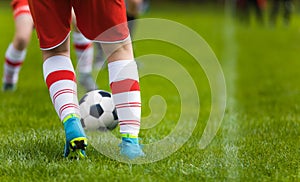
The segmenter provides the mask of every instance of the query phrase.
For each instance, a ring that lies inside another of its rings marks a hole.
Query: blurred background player
[[[257,22],[262,25],[264,24],[263,17],[263,11],[266,5],[266,0],[237,0],[237,10],[238,16],[241,22],[247,24],[251,23],[250,22],[252,9],[254,9]]]
[[[108,61],[109,80],[112,93],[113,101],[116,106],[119,120],[122,139],[120,146],[120,154],[132,159],[144,155],[139,143],[138,136],[140,128],[141,108],[141,103],[138,72],[136,64],[134,60],[132,47],[126,17],[126,8],[123,0],[95,0],[73,1],[47,0],[29,0],[30,7],[35,25],[38,35],[44,61],[43,66],[44,78],[49,90],[51,99],[57,113],[64,126],[66,135],[65,156],[85,157],[85,151],[87,144],[87,140],[80,122],[80,115],[78,103],[76,78],[73,66],[70,57],[70,40],[69,36],[70,30],[72,6],[76,16],[77,26],[81,33],[88,39],[97,41],[102,43],[103,49]],[[107,32],[111,27],[115,27]],[[88,9],[89,13],[85,13]]]
[[[6,50],[3,75],[3,80],[2,91],[14,91],[16,88],[18,80],[20,70],[24,61],[26,54],[26,50],[31,37],[34,26],[30,11],[28,4],[28,0],[13,0],[11,4],[12,5],[15,24],[15,34],[12,42]],[[79,83],[88,91],[98,88],[91,74],[92,70],[93,50],[91,41],[86,39],[78,30],[76,26],[76,21],[74,16],[73,20],[74,30],[73,34],[75,51],[78,61]]]
[[[285,25],[289,25],[290,21],[291,14],[292,10],[292,1],[290,0],[272,0],[271,10],[270,17],[270,24],[271,26],[275,26],[276,25],[276,21],[278,17],[279,12],[281,7],[283,8],[283,22]]]
[[[5,56],[4,68],[2,81],[4,82],[2,87],[3,91],[15,91],[18,80],[19,72],[20,70],[26,55],[26,49],[29,42],[31,38],[32,32],[34,27],[27,0],[14,0],[10,3],[13,9],[13,13],[15,25],[15,31],[12,43],[10,43],[6,51]]]
[[[86,90],[87,91],[89,91],[97,89],[98,87],[94,80],[92,76],[92,71],[94,56],[94,49],[92,41],[85,38],[82,34],[78,29],[76,25],[76,19],[74,11],[72,11],[72,22],[73,28],[72,26],[73,33],[72,31],[73,41],[74,47],[77,59],[77,66],[79,82]]]
[[[146,7],[146,2],[144,6],[143,2],[144,4],[143,0],[125,0],[127,9],[127,15],[128,27],[132,36],[134,28],[134,20],[138,18],[141,13],[143,12],[145,5]]]

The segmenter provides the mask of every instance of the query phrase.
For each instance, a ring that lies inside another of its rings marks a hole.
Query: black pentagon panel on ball
[[[118,118],[116,109],[114,109],[112,113],[115,121],[116,120],[118,119]]]
[[[103,91],[99,91],[99,94],[103,97],[111,97],[111,94],[107,92]]]
[[[96,105],[92,105],[90,108],[90,115],[96,118],[99,118],[103,113],[104,112],[100,104],[94,104]]]
[[[84,101],[85,103],[85,100],[88,95],[89,94],[86,94],[80,99],[79,104],[79,105],[83,103]]]

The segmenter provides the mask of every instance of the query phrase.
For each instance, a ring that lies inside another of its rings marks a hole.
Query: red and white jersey
[[[70,32],[71,14],[73,8],[76,15],[77,26],[80,31],[86,38],[100,42],[117,42],[126,40],[129,36],[129,32],[127,24],[126,13],[126,8],[124,0],[28,0],[30,6],[31,12],[38,35],[41,49],[46,50],[52,49],[58,46],[68,38]]]
[[[20,15],[23,14],[30,14],[30,8],[29,10],[28,0],[13,0],[11,3],[11,5],[13,9],[13,14],[14,18],[15,18]]]

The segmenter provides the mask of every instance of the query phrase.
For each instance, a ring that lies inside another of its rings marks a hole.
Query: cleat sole
[[[70,141],[69,145],[71,153],[70,151],[70,154],[68,156],[69,159],[77,159],[75,160],[86,158],[86,156],[84,152],[86,150],[87,144],[87,139],[84,137],[78,137],[80,138],[76,138]]]

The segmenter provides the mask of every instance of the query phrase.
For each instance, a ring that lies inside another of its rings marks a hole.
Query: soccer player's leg
[[[140,130],[141,108],[141,101],[140,94],[139,79],[137,67],[136,63],[133,58],[132,48],[130,40],[128,40],[122,43],[110,44],[103,44],[104,49],[106,54],[109,55],[108,60],[109,77],[110,85],[112,92],[114,102],[116,106],[118,116],[120,124],[120,131],[122,138],[120,146],[120,151],[121,155],[125,156],[131,159],[137,158],[145,155],[139,143],[138,135]]]
[[[43,70],[44,78],[48,88],[53,105],[64,127],[66,139],[65,151],[64,156],[66,157],[79,158],[85,157],[85,151],[87,144],[87,139],[81,124],[80,121],[80,114],[77,96],[77,86],[75,72],[70,57],[70,38],[69,38],[71,14],[71,6],[69,1],[41,1],[29,0],[29,4],[31,9],[33,19],[38,34],[44,62],[43,65]],[[55,9],[55,13],[51,12]]]
[[[26,55],[26,49],[28,44],[30,40],[33,29],[33,21],[29,9],[28,4],[23,4],[18,1],[14,1],[13,6],[14,11],[15,31],[13,41],[8,47],[5,54],[5,58],[3,76],[3,84],[2,91],[15,91],[18,80],[20,70]]]
[[[85,151],[87,144],[87,140],[84,132],[80,122],[80,114],[77,97],[77,86],[76,81],[75,72],[73,68],[71,60],[68,56],[64,55],[67,48],[60,48],[69,44],[65,42],[60,46],[53,50],[43,51],[43,54],[45,58],[45,61],[43,65],[44,74],[44,78],[48,87],[53,104],[58,115],[63,123],[66,137],[66,141],[64,157],[69,157],[81,158],[85,156]],[[65,40],[68,41],[69,39]]]
[[[141,108],[141,102],[137,67],[133,57],[132,46],[129,33],[126,16],[126,8],[123,0],[114,0],[110,1],[102,0],[93,0],[89,1],[73,1],[73,7],[77,17],[77,25],[79,29],[88,39],[95,40],[102,43],[104,53],[107,57],[110,85],[112,92],[113,101],[116,106],[120,125],[120,131],[122,135],[121,148],[121,154],[132,159],[145,155],[139,143],[138,136],[140,128]],[[90,13],[86,14],[86,9],[89,9]],[[100,24],[99,25],[99,21],[104,23]],[[85,21],[87,20],[95,20],[93,21]],[[109,13],[114,11],[114,14]]]
[[[85,157],[85,150],[87,146],[87,140],[84,131],[80,122],[80,113],[78,104],[77,93],[77,88],[75,72],[72,64],[71,60],[68,55],[69,49],[69,38],[58,47],[50,50],[43,50],[43,55],[45,60],[43,66],[44,78],[48,87],[52,101],[54,105],[55,109],[63,124],[65,132],[66,138],[66,142],[64,154],[65,157],[77,158],[81,158]]]

